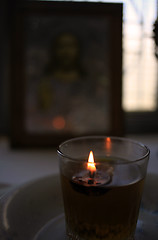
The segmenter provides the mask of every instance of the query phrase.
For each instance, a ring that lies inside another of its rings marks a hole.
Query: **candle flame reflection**
[[[87,167],[89,171],[93,173],[94,171],[95,173],[96,169],[94,159],[93,153],[94,152],[90,151],[88,159],[88,162]]]
[[[61,116],[57,116],[52,119],[52,123],[53,127],[57,130],[61,130],[65,128],[66,123],[64,118]]]
[[[107,137],[105,141],[105,148],[108,156],[109,154],[110,156],[111,150],[111,138],[109,137]]]

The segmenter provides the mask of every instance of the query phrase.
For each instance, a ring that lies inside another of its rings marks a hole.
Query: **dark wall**
[[[4,0],[1,0],[0,3],[0,135],[9,133],[9,54],[10,50],[9,45],[9,6],[8,1]]]

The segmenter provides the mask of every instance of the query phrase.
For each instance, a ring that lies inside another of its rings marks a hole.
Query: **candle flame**
[[[87,165],[88,171],[89,169],[91,173],[92,171],[92,173],[96,171],[96,169],[94,159],[93,153],[94,152],[90,151],[88,159],[88,164]]]

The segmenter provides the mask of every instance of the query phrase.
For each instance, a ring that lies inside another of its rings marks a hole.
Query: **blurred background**
[[[123,1],[102,1],[105,2],[123,2],[123,62],[122,107],[125,114],[125,134],[132,133],[154,133],[158,131],[158,60],[156,56],[156,45],[154,39],[154,24],[157,18],[158,12],[158,0],[125,0]],[[0,46],[1,50],[0,59],[0,135],[10,135],[11,116],[10,113],[10,36],[11,24],[10,15],[13,9],[14,1],[10,1],[2,0],[0,4],[0,23],[1,31]]]

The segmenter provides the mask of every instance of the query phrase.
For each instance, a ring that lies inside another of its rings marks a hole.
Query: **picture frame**
[[[121,136],[123,133],[123,113],[121,104],[122,88],[122,4],[85,2],[67,2],[18,1],[13,9],[12,24],[12,51],[11,74],[11,145],[14,147],[51,147],[56,146],[65,140],[74,137],[88,135],[114,135]]]

